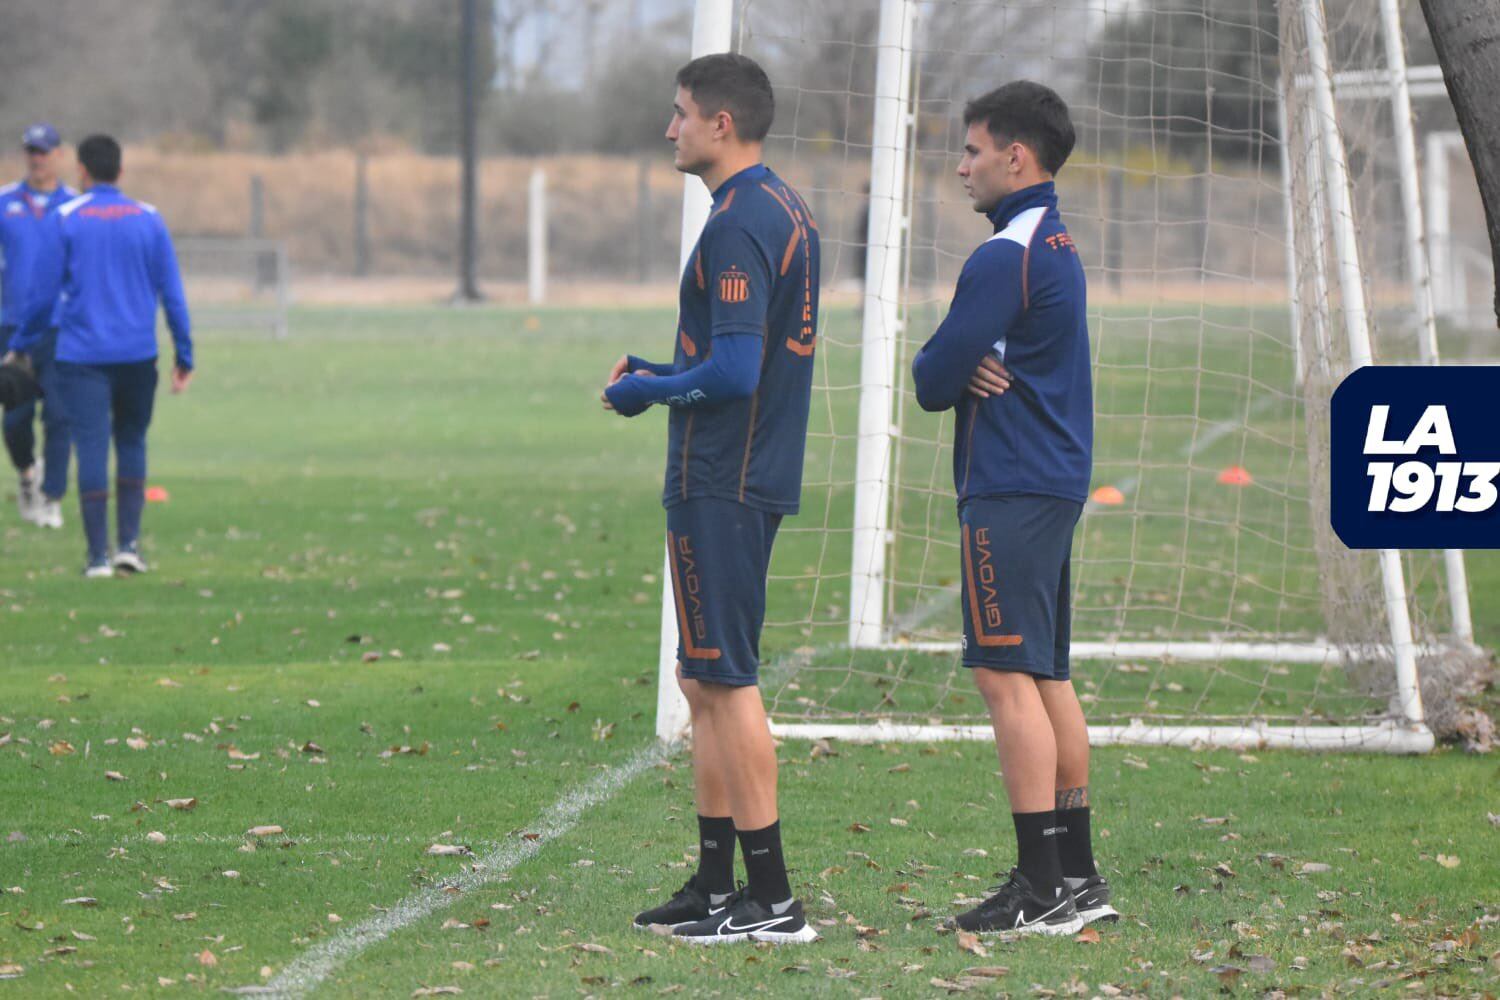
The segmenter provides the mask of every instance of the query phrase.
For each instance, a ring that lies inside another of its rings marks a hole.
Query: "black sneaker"
[[[1071,893],[1063,891],[1053,898],[1043,899],[1019,870],[1013,868],[1006,883],[995,890],[994,894],[976,907],[953,918],[953,925],[962,930],[977,933],[1001,933],[1060,935],[1072,934],[1082,929],[1084,922],[1078,912]]]
[[[715,914],[722,912],[733,899],[733,893],[726,897],[716,906],[712,905],[709,895],[697,888],[696,875],[691,878],[664,904],[639,914],[634,918],[633,927],[644,930],[654,925],[663,925],[674,929],[706,919]]]
[[[1119,920],[1120,914],[1111,904],[1111,890],[1108,882],[1101,876],[1096,874],[1086,878],[1065,877],[1068,890],[1071,894],[1076,908],[1085,925],[1098,921],[1103,922],[1114,922]]]
[[[778,943],[807,943],[818,939],[818,935],[806,921],[802,904],[794,899],[784,912],[776,913],[742,890],[728,902],[727,909],[698,922],[676,927],[673,937],[695,944],[716,944],[748,941]]]

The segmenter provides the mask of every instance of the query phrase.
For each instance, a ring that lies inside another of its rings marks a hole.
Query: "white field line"
[[[346,929],[303,953],[265,986],[244,987],[231,992],[248,995],[300,998],[309,994],[343,964],[402,929],[452,904],[460,895],[500,880],[507,872],[538,854],[547,843],[569,833],[587,812],[610,799],[636,777],[665,760],[671,748],[655,742],[639,750],[623,764],[597,775],[559,797],[521,837],[513,838],[475,860],[470,869],[400,900],[392,908]]]
[[[296,846],[327,847],[351,847],[375,845],[430,845],[434,838],[406,835],[356,833],[300,835],[289,833],[267,837],[228,834],[202,833],[178,834],[167,834],[165,844],[200,844],[222,846],[239,846],[248,842],[266,848],[279,847],[289,840]],[[81,830],[76,832],[58,832],[29,836],[25,841],[10,846],[23,847],[29,844],[50,844],[65,845],[83,842],[108,842],[128,846],[142,846],[151,844],[148,833],[140,832],[117,836],[105,830],[87,831]],[[466,844],[475,849],[494,849],[503,845],[505,841],[489,840],[465,840]]]

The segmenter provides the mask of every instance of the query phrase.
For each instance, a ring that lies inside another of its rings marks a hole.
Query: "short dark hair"
[[[966,127],[982,121],[997,143],[1019,142],[1031,148],[1043,169],[1055,175],[1065,163],[1075,144],[1075,131],[1066,102],[1051,88],[1032,81],[1018,80],[1003,85],[966,103],[963,120]]]
[[[694,59],[679,69],[676,75],[676,83],[690,92],[705,117],[727,110],[735,122],[736,133],[742,141],[762,142],[768,133],[775,114],[774,94],[768,77],[760,65],[748,57],[733,53],[716,53]]]
[[[101,134],[93,134],[80,141],[77,151],[77,157],[93,180],[106,184],[114,182],[120,175],[122,163],[122,154],[120,145],[113,137]]]

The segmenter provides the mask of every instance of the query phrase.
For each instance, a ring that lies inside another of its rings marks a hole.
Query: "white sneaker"
[[[104,579],[111,578],[115,575],[113,567],[107,563],[100,563],[87,566],[84,572],[85,578],[94,579]]]
[[[142,574],[148,572],[148,565],[135,549],[133,547],[126,549],[122,549],[116,553],[113,562],[113,568],[120,573],[128,575],[135,574]]]
[[[63,528],[63,516],[61,510],[61,501],[53,500],[44,496],[41,502],[38,506],[32,519],[37,525],[47,528],[59,529]]]
[[[17,502],[19,514],[23,520],[35,523],[37,519],[37,512],[43,498],[41,487],[43,472],[42,460],[38,459],[29,470],[22,470],[18,477]]]

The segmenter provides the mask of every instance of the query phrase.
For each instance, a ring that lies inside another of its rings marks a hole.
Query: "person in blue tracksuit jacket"
[[[36,123],[21,134],[27,173],[23,180],[0,187],[0,352],[4,351],[25,312],[32,267],[48,215],[78,192],[58,182],[61,138],[52,124]],[[56,329],[49,324],[48,332],[34,350],[35,376],[48,397],[40,406],[45,433],[42,461],[38,461],[34,428],[38,404],[34,401],[12,408],[2,420],[5,446],[19,474],[17,501],[22,518],[47,527],[62,527],[61,499],[66,490],[69,443],[64,411],[55,391],[52,360]]]
[[[975,209],[989,217],[994,233],[965,261],[948,314],[912,363],[917,402],[928,411],[956,410],[954,476],[958,505],[964,666],[971,668],[990,713],[1016,833],[1018,860],[1005,886],[956,920],[958,927],[969,932],[1072,933],[1090,921],[1119,919],[1093,858],[1090,834],[1087,726],[1070,678],[1070,553],[1092,473],[1093,413],[1085,276],[1077,251],[1060,217],[1053,179],[1073,149],[1075,134],[1067,106],[1054,91],[1038,83],[1016,80],[974,100],[965,107],[966,143],[958,170]]]
[[[94,578],[147,571],[139,547],[146,474],[146,441],[157,383],[156,310],[161,303],[176,350],[171,385],[174,394],[188,387],[194,367],[190,322],[174,249],[166,226],[154,207],[127,197],[114,186],[121,172],[121,148],[113,138],[94,134],[78,145],[82,195],[62,205],[53,216],[33,271],[34,291],[26,320],[12,342],[12,350],[29,354],[41,339],[53,308],[58,308],[57,381],[77,452],[80,509],[89,548],[85,574]],[[111,441],[116,454],[117,549],[111,563],[108,545],[108,460]]]

